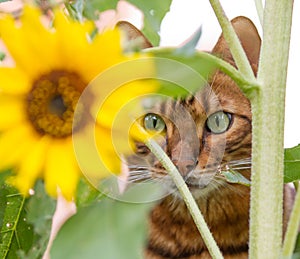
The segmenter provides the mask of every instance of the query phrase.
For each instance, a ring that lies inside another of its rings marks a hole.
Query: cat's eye
[[[210,132],[217,134],[224,133],[229,127],[231,120],[231,114],[221,111],[217,111],[219,112],[214,113],[208,117],[207,122],[206,120],[206,125]]]
[[[144,120],[144,128],[148,131],[150,131],[158,133],[163,132],[166,126],[164,121],[159,115],[152,113],[148,113],[150,114],[145,115]]]

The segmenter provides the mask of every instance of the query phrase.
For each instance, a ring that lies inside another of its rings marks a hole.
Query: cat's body
[[[192,193],[213,235],[225,258],[248,258],[250,188],[240,184],[229,184],[219,173],[221,167],[224,171],[228,165],[250,179],[251,169],[251,104],[231,78],[218,70],[211,78],[206,87],[194,95],[183,100],[167,101],[151,108],[148,113],[160,115],[164,119],[165,125],[164,140],[160,143],[170,158],[180,171]],[[142,143],[137,143],[137,153],[142,156],[129,161],[131,169],[135,175],[135,179],[149,179],[160,180],[170,194],[161,200],[154,208],[149,217],[149,229],[148,244],[145,250],[145,258],[150,259],[181,258],[194,259],[211,258],[203,241],[183,201],[179,196],[174,185],[162,166]],[[243,17],[239,17],[233,20],[233,25],[245,50],[254,72],[256,74],[260,49],[260,39],[255,27],[250,20]],[[221,57],[234,66],[234,62],[224,38],[221,36],[212,53]],[[293,194],[286,186],[285,190],[284,215],[284,229],[290,211],[289,200]],[[209,127],[208,118],[213,118],[216,128],[216,132]],[[136,177],[138,171],[140,178]],[[218,112],[222,112],[217,117]]]

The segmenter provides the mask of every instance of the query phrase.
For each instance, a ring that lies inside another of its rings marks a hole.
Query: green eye
[[[219,134],[225,132],[228,128],[230,124],[231,120],[231,115],[222,111],[219,111],[209,116],[206,123],[207,127],[212,133]]]
[[[145,115],[144,120],[144,128],[148,131],[154,131],[158,133],[162,132],[165,128],[165,126],[166,126],[164,121],[159,115],[151,113]]]

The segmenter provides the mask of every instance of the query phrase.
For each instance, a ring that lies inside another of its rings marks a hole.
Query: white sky
[[[214,45],[219,36],[221,30],[208,1],[190,0],[174,0],[170,11],[164,19],[161,30],[161,46],[177,46],[188,38],[198,29],[201,24],[203,25],[203,30],[199,45],[199,49],[204,50],[210,50]],[[297,75],[299,67],[300,51],[300,5],[299,1],[294,1],[294,12],[291,43],[290,57],[288,77],[287,87],[286,104],[285,135],[285,147],[291,147],[300,143],[300,114],[300,89],[297,80]],[[243,15],[249,17],[256,25],[259,31],[261,31],[260,24],[256,12],[254,0],[223,0],[221,2],[228,17],[231,19],[236,16]]]

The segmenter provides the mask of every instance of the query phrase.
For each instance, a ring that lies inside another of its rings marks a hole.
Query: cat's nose
[[[183,159],[185,160],[181,160],[173,161],[174,164],[177,168],[181,174],[182,176],[186,176],[194,169],[197,164],[197,162],[193,160],[189,159]]]

